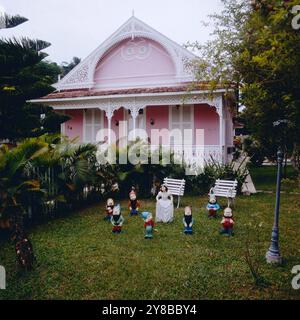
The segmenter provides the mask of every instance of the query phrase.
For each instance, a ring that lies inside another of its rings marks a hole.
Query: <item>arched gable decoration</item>
[[[197,58],[196,56],[187,50],[163,35],[132,15],[132,17],[124,24],[110,37],[105,41],[93,52],[60,81],[53,86],[58,90],[73,89],[92,88],[94,85],[94,76],[95,70],[100,59],[110,50],[124,40],[137,37],[151,40],[160,44],[167,52],[170,56],[174,64],[176,72],[176,80],[178,83],[193,80],[192,75],[185,70],[185,61]]]

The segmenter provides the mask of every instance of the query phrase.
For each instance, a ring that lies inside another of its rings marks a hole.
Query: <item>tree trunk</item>
[[[294,147],[292,155],[292,164],[294,168],[297,172],[298,174],[298,183],[300,188],[300,145],[299,145],[296,143],[294,143]]]

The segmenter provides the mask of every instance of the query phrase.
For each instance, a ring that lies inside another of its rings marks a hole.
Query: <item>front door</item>
[[[181,133],[182,139],[181,144],[179,140],[171,136],[171,140],[170,142],[172,146],[184,144],[182,143],[185,142],[185,146],[192,146],[193,144],[194,119],[193,112],[194,114],[194,109],[193,105],[179,105],[175,106],[171,106],[169,107],[170,109],[169,113],[170,117],[170,130],[177,129],[179,129]],[[186,129],[190,129],[192,131],[185,131]]]

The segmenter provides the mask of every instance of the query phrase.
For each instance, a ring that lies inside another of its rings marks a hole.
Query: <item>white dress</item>
[[[157,200],[156,207],[156,222],[165,222],[163,223],[172,222],[173,220],[174,211],[173,200],[173,196],[168,192],[164,192],[160,191],[157,196],[156,199]]]

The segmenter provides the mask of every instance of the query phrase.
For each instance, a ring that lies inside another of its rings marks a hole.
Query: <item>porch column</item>
[[[106,108],[105,112],[108,122],[108,143],[110,146],[111,142],[111,122],[114,112],[114,110],[110,108]]]
[[[224,163],[224,152],[223,148],[224,144],[224,136],[225,138],[224,129],[225,128],[224,121],[223,102],[222,96],[220,96],[215,99],[214,104],[217,112],[219,116],[219,140],[220,152],[222,163]]]
[[[221,154],[222,158],[222,163],[223,161],[223,115],[222,111],[219,115],[219,141]]]
[[[140,106],[129,107],[130,112],[133,122],[133,137],[135,141],[136,138],[136,120],[139,114],[139,110],[140,110],[143,108]]]

